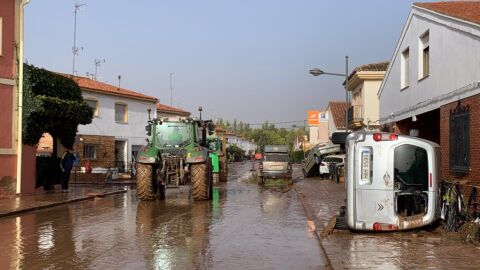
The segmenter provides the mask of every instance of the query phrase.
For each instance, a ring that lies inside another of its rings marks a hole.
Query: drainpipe
[[[17,194],[21,193],[22,167],[22,142],[23,138],[22,134],[23,118],[22,120],[23,110],[23,57],[24,53],[23,46],[23,32],[24,8],[31,0],[20,0],[19,10],[18,25],[19,37],[18,46],[17,51],[18,49],[18,101],[17,138],[17,171],[16,192]]]

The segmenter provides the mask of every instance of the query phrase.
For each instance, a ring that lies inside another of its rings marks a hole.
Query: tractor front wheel
[[[191,164],[191,176],[192,192],[192,196],[194,200],[209,200],[211,196],[210,191],[212,185],[211,181],[211,177],[208,177],[212,174],[208,172],[208,168],[207,164],[204,163],[200,164]]]
[[[154,191],[153,184],[153,169],[152,165],[146,164],[138,163],[137,174],[136,178],[137,180],[137,193],[138,199],[143,200],[141,201],[153,200],[157,197]]]

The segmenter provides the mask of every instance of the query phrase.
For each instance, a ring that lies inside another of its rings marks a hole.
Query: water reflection
[[[210,265],[211,258],[201,251],[206,249],[209,244],[209,227],[211,222],[212,212],[212,202],[191,202],[191,205],[182,206],[184,200],[188,200],[188,197],[179,201],[179,199],[173,199],[165,201],[145,202],[138,202],[136,219],[137,231],[137,238],[141,246],[145,248],[144,257],[146,261],[150,262],[150,267],[154,269],[188,269],[196,267]]]

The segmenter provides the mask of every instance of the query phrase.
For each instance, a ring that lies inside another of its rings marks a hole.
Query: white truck
[[[346,207],[339,217],[350,230],[363,231],[393,231],[417,228],[431,224],[440,217],[440,194],[441,172],[440,166],[441,158],[439,145],[419,138],[388,133],[357,131],[348,136],[346,142],[346,176],[345,180],[346,194]]]

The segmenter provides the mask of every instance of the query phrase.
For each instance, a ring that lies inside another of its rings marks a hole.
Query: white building
[[[414,135],[440,144],[442,152],[442,174],[444,179],[468,180],[472,184],[479,185],[480,169],[479,149],[480,141],[477,133],[480,128],[480,1],[458,2],[417,3],[413,5],[396,47],[384,80],[378,93],[380,104],[380,122],[395,132]]]
[[[90,160],[92,167],[100,170],[111,167],[126,168],[128,164],[132,161],[132,157],[135,157],[141,146],[145,145],[145,127],[149,118],[149,110],[152,118],[156,117],[157,105],[157,98],[90,79],[83,77],[71,77],[81,88],[84,99],[94,111],[94,118],[91,124],[78,126],[77,149],[80,160],[80,166],[85,166],[86,160]]]
[[[158,102],[156,106],[157,112],[157,117],[160,118],[167,118],[172,121],[177,121],[182,118],[186,118],[190,116],[191,114],[190,112],[177,108],[169,106],[159,103]]]
[[[328,115],[328,136],[331,140],[332,134],[336,132],[344,132],[345,130],[345,124],[346,114],[348,106],[347,102],[339,101],[329,101],[328,106],[326,110],[326,112]]]
[[[309,143],[313,146],[319,144],[328,142],[329,138],[328,133],[328,128],[329,116],[328,111],[324,110],[325,111],[315,111],[317,115],[317,119],[313,121],[315,123],[311,124],[309,120]]]

